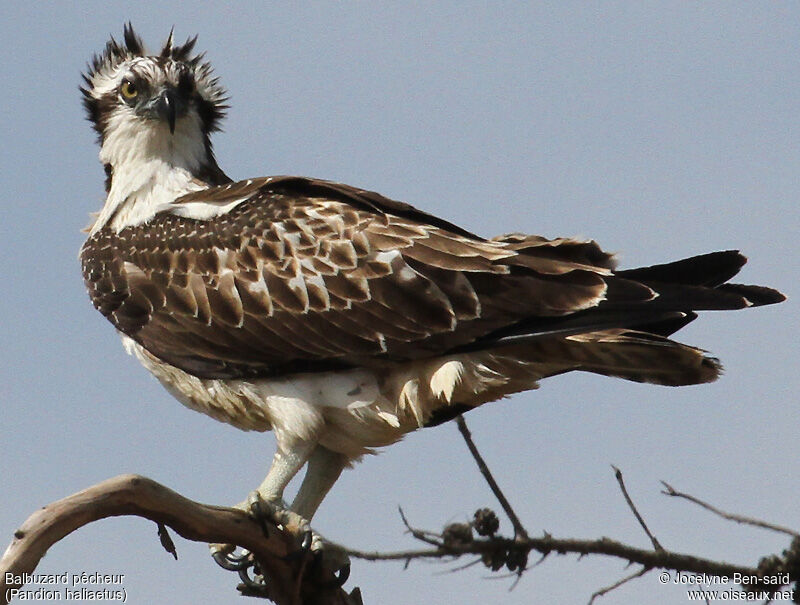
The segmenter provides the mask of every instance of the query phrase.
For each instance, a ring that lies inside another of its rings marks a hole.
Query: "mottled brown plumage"
[[[297,177],[271,177],[232,182],[215,162],[210,137],[224,113],[226,95],[206,62],[192,55],[195,38],[176,48],[171,36],[158,55],[147,55],[142,42],[127,25],[122,46],[112,39],[85,75],[84,103],[99,138],[108,194],[80,254],[84,279],[94,306],[121,332],[125,347],[183,404],[244,430],[274,430],[278,447],[270,471],[258,490],[261,497],[279,505],[287,483],[308,462],[308,470],[290,510],[310,519],[343,468],[371,449],[393,443],[411,430],[449,420],[456,414],[516,392],[536,388],[540,379],[575,370],[664,385],[698,384],[716,379],[720,364],[701,350],[668,339],[702,310],[729,309],[779,302],[784,296],[769,288],[727,283],[746,261],[737,251],[717,252],[658,266],[616,271],[613,257],[593,242],[512,233],[487,240],[444,220],[372,192],[336,183]]]
[[[613,273],[613,259],[592,242],[513,235],[485,240],[410,207],[363,190],[304,178],[274,177],[220,186],[185,196],[144,225],[95,232],[81,251],[85,280],[95,306],[121,330],[160,359],[202,378],[241,378],[345,367],[372,366],[444,355],[465,348],[495,347],[513,337],[529,339],[563,325],[568,333],[644,325],[697,309],[731,309],[778,299],[776,294],[745,299],[752,290],[719,289],[713,275],[707,285],[668,283],[657,269]],[[181,208],[197,201],[223,207],[236,202],[235,208],[209,222],[180,216]],[[720,264],[740,266],[743,260],[735,253],[725,253],[708,269],[718,273]],[[583,311],[583,322],[571,328],[565,319]],[[702,263],[683,261],[687,269]]]

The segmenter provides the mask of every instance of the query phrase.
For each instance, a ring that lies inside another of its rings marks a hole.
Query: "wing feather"
[[[159,358],[201,377],[242,377],[277,374],[309,368],[343,367],[435,356],[460,347],[477,347],[536,323],[531,318],[558,317],[595,308],[606,297],[614,260],[593,242],[514,235],[485,240],[447,222],[376,194],[338,184],[287,177],[276,177],[229,184],[185,196],[145,224],[114,231],[105,227],[94,234],[82,248],[84,276],[94,304],[121,330]],[[646,286],[624,288],[617,283],[614,290],[622,298],[644,304],[654,293]],[[191,209],[210,204],[196,220]],[[225,209],[217,216],[207,208]]]

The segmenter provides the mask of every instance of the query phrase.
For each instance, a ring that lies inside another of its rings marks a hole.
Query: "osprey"
[[[698,310],[727,310],[781,302],[785,297],[771,288],[728,283],[746,261],[737,251],[716,252],[657,266],[616,271],[614,259],[593,241],[514,234],[486,239],[411,206],[359,188],[316,179],[282,176],[233,181],[216,164],[210,137],[225,114],[226,94],[201,55],[193,55],[196,37],[176,46],[171,33],[159,54],[149,55],[129,24],[122,44],[112,39],[84,74],[84,103],[99,139],[108,195],[80,252],[83,275],[93,305],[117,328],[126,348],[184,405],[244,430],[275,431],[278,450],[257,494],[281,507],[284,487],[307,464],[306,475],[289,509],[309,521],[343,469],[366,453],[399,440],[410,431],[440,423],[484,403],[537,387],[538,380],[573,370],[662,385],[691,385],[715,380],[721,365],[702,351],[667,338],[694,319]]]

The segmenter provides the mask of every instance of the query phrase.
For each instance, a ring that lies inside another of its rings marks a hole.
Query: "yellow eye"
[[[129,80],[124,80],[121,86],[120,90],[123,97],[127,100],[133,100],[138,96],[139,92],[133,82]]]

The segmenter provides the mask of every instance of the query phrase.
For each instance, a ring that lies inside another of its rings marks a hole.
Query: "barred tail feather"
[[[570,371],[584,371],[639,382],[671,386],[693,385],[714,381],[722,372],[721,363],[701,349],[680,343],[655,334],[621,329],[614,329],[531,342],[495,349],[495,354],[500,357],[514,360],[518,371],[508,371],[511,376],[525,372],[536,372],[536,380]]]
[[[723,370],[720,362],[701,349],[687,345],[657,335],[631,331],[618,332],[611,331],[572,336],[567,338],[568,346],[580,360],[579,370],[640,382],[670,386],[681,386],[705,383],[715,381]]]

